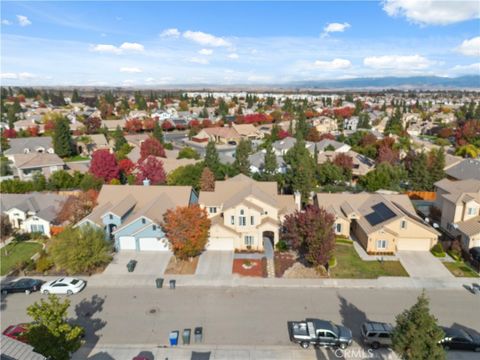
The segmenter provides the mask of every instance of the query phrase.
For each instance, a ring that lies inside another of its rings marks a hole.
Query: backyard
[[[17,264],[27,261],[36,253],[40,251],[42,247],[42,245],[38,243],[30,242],[21,242],[17,243],[13,242],[7,245],[1,249],[1,254],[0,258],[1,262],[1,266],[0,275],[5,275],[14,269]]]

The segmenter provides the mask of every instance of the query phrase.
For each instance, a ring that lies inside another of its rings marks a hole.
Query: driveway
[[[217,276],[232,275],[232,271],[234,252],[232,251],[224,251],[208,250],[204,251],[200,257],[197,267],[196,274],[201,275]]]
[[[143,275],[163,275],[165,270],[172,255],[171,251],[151,251],[147,252],[125,251],[121,251],[115,255],[114,258],[105,270],[104,274],[114,275],[127,274],[127,268],[126,266],[129,261],[133,259],[137,261],[137,264],[134,271],[134,274]]]
[[[428,251],[398,251],[397,256],[405,269],[411,277],[424,278],[442,278],[444,279],[453,278],[453,276],[441,262],[440,260],[435,257]]]

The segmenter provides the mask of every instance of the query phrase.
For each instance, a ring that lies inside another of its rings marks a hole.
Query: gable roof
[[[447,176],[454,178],[458,180],[475,179],[480,180],[480,159],[464,159],[464,160],[446,169],[445,172]]]
[[[462,201],[466,202],[470,200],[474,200],[480,203],[480,180],[472,179],[463,180],[455,181],[447,179],[443,179],[433,184],[438,188],[446,192],[442,197],[447,200],[456,204]]]
[[[43,153],[38,153],[34,153],[22,154],[16,154],[12,155],[14,166],[19,169],[25,169],[42,167],[55,166],[62,166],[65,164],[61,158],[57,154]]]
[[[4,155],[24,154],[24,150],[28,148],[30,152],[36,152],[36,148],[44,148],[45,150],[53,148],[52,138],[48,136],[43,137],[33,137],[17,138],[9,139],[9,144],[10,148],[4,151]]]
[[[53,221],[62,207],[67,198],[66,196],[59,195],[55,193],[43,193],[33,192],[35,193],[23,194],[3,194],[0,198],[0,208],[1,212],[4,212],[14,208],[18,209],[24,212],[32,212],[42,219],[49,221]]]

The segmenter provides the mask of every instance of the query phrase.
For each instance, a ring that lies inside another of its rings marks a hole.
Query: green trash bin
[[[186,345],[190,345],[191,329],[186,328],[188,329],[184,329],[182,335],[183,344]]]
[[[163,286],[164,279],[162,278],[158,278],[155,280],[156,284],[156,288],[162,288]]]
[[[136,266],[137,261],[135,260],[130,260],[127,265],[127,268],[128,272],[133,272]]]

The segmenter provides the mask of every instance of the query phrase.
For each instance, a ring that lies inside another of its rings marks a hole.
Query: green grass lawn
[[[400,263],[399,261],[384,261],[383,264],[378,261],[363,261],[359,256],[352,245],[349,245],[337,242],[335,252],[337,263],[335,267],[330,269],[331,278],[359,278],[372,279],[377,278],[380,276],[408,276],[408,274]]]
[[[90,158],[86,156],[78,155],[77,155],[70,157],[62,159],[65,161],[63,162],[68,162],[83,161],[90,160]]]
[[[27,242],[22,242],[20,243],[11,243],[1,249],[0,259],[1,263],[0,275],[5,275],[11,271],[19,262],[26,261],[31,258],[34,254],[38,252],[42,249],[42,245],[37,243]],[[5,255],[6,250],[8,251],[8,255]]]
[[[472,278],[479,277],[479,275],[468,265],[462,262],[444,262],[445,267],[456,277],[468,277]]]

